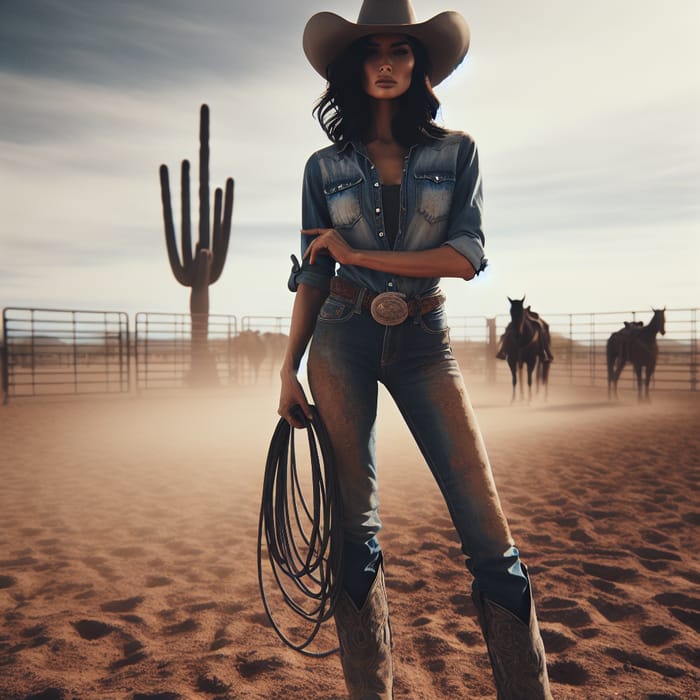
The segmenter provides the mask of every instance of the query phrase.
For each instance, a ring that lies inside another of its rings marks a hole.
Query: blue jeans
[[[528,584],[500,504],[484,443],[457,363],[452,354],[444,306],[393,327],[380,326],[358,303],[331,294],[321,308],[309,352],[308,375],[312,396],[327,429],[333,449],[341,495],[346,546],[344,586],[360,602],[373,579],[381,553],[377,537],[380,527],[375,447],[378,382],[382,382],[389,391],[413,435],[443,495],[477,587],[483,594],[517,613],[528,599]]]

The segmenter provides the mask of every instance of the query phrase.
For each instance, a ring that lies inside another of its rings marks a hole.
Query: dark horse
[[[536,313],[531,311],[530,307],[524,307],[525,296],[519,300],[515,300],[508,297],[510,304],[510,311],[511,319],[502,338],[502,348],[496,357],[503,357],[507,360],[512,376],[512,399],[514,401],[518,372],[521,376],[520,392],[521,400],[524,396],[522,373],[523,364],[527,369],[528,396],[531,400],[532,374],[537,366],[537,379],[543,382],[546,396],[550,363],[553,359],[550,348],[549,325]]]
[[[606,350],[608,377],[608,397],[612,398],[613,393],[617,399],[617,383],[623,368],[628,361],[632,364],[636,377],[638,393],[638,399],[649,398],[649,385],[656,366],[658,355],[658,345],[656,339],[657,334],[665,335],[665,309],[653,309],[653,317],[645,327],[641,322],[625,322],[624,328],[613,333],[607,341]],[[644,391],[642,385],[642,368],[645,368]]]

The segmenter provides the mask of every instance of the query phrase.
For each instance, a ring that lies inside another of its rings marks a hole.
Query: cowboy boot
[[[478,619],[486,642],[495,682],[498,700],[552,700],[549,684],[544,647],[539,630],[531,589],[529,589],[529,622],[526,623],[514,613],[476,592],[472,596],[477,612]]]
[[[393,696],[393,677],[391,647],[392,640],[383,570],[381,564],[361,610],[357,607],[346,591],[342,591],[335,608],[334,617],[340,645],[341,662],[350,700],[390,700]]]

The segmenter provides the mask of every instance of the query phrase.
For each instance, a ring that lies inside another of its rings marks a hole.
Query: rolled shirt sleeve
[[[302,204],[302,229],[325,228],[332,228],[332,225],[323,189],[322,181],[318,159],[314,153],[308,160],[305,167],[303,179]],[[318,255],[313,265],[302,258],[311,242],[312,237],[301,234],[301,249],[302,261],[300,271],[295,274],[296,283],[303,283],[328,291],[330,284],[330,280],[334,275],[336,262],[328,255]]]
[[[450,216],[448,223],[447,239],[444,245],[449,245],[469,260],[477,274],[487,267],[487,260],[484,253],[485,239],[482,228],[483,199],[482,184],[477,148],[473,140],[465,135],[459,149],[457,158],[456,177]]]

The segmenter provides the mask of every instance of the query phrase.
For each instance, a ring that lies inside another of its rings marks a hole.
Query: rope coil
[[[299,410],[299,417],[306,429],[311,469],[310,479],[311,507],[306,499],[297,463],[294,430],[284,418],[279,419],[272,437],[265,466],[259,522],[257,559],[259,587],[264,608],[275,632],[285,644],[307,656],[324,657],[336,652],[337,648],[317,652],[308,650],[324,622],[330,619],[341,591],[342,571],[342,536],[339,498],[330,443],[316,408],[312,404],[310,420]],[[265,588],[263,572],[263,549],[266,549],[268,564],[286,605],[313,628],[303,642],[295,643],[284,633],[272,614]]]

